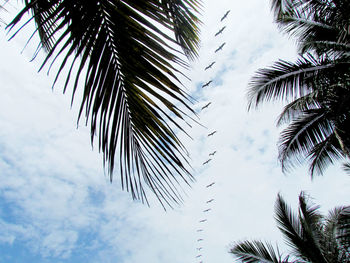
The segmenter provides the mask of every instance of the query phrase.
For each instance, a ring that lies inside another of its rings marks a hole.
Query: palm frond
[[[309,110],[305,112],[297,119],[292,122],[287,128],[282,131],[279,142],[279,158],[281,162],[283,170],[286,171],[295,161],[299,163],[305,159],[303,158],[309,154],[314,148],[318,144],[325,140],[332,132],[332,126],[327,119],[326,115],[323,111],[319,109]]]
[[[177,47],[182,46],[189,57],[195,55],[198,44],[198,20],[189,8],[196,6],[197,1],[140,1],[134,0],[126,1],[97,1],[27,0],[24,8],[15,18],[9,26],[10,30],[14,30],[23,19],[25,13],[32,11],[32,18],[36,21],[42,45],[48,52],[40,70],[47,64],[52,64],[60,58],[61,62],[56,75],[55,84],[65,67],[69,68],[63,91],[69,86],[71,76],[75,75],[73,86],[73,101],[77,89],[83,84],[84,91],[79,115],[79,119],[84,115],[91,128],[91,142],[98,136],[99,148],[102,152],[112,180],[115,164],[115,160],[118,154],[122,188],[131,192],[133,198],[147,202],[145,186],[146,184],[165,207],[181,201],[181,180],[188,184],[193,178],[190,174],[187,153],[176,134],[174,127],[183,132],[182,124],[189,115],[193,114],[187,94],[180,88],[181,84],[178,77],[181,72],[177,66],[186,67],[187,63],[179,56],[180,52]],[[170,37],[161,27],[171,29],[178,36]],[[164,9],[163,2],[168,5],[179,11]],[[174,23],[180,19],[183,23],[179,29]],[[73,61],[69,67],[67,61]],[[185,111],[179,108],[181,104]],[[189,19],[194,19],[190,24]]]
[[[187,57],[193,59],[198,56],[199,44],[200,43],[199,36],[200,31],[199,26],[201,22],[193,11],[194,10],[200,10],[202,6],[201,2],[193,0],[181,1],[162,0],[163,7],[165,8],[168,18],[170,18],[173,23],[173,28],[175,35],[176,40],[180,45],[183,49]]]
[[[308,207],[305,203],[303,194],[300,194],[300,202],[304,202],[305,205],[304,210],[305,214],[301,215],[301,210],[299,213],[299,217],[296,216],[285,202],[279,194],[276,202],[275,209],[276,219],[278,224],[278,228],[280,229],[286,240],[286,243],[293,249],[293,253],[297,258],[301,258],[307,262],[318,262],[327,263],[324,259],[322,254],[319,249],[315,239],[313,237],[311,231],[316,227],[307,224],[312,223],[317,223],[318,214],[314,211],[318,208],[312,207]]]
[[[316,91],[311,91],[310,93],[306,95],[296,99],[288,104],[284,107],[282,112],[279,116],[277,120],[277,126],[282,126],[282,125],[290,122],[295,119],[296,119],[306,111],[310,109],[314,109],[319,107],[319,103],[317,99],[317,96],[318,92]]]
[[[315,175],[322,175],[324,170],[331,164],[333,164],[335,160],[339,160],[339,159],[343,158],[343,154],[341,152],[338,141],[333,133],[326,138],[322,142],[315,144],[313,148],[308,155],[308,157],[311,161],[309,169],[311,177]]]
[[[346,173],[350,175],[350,163],[348,162],[347,162],[343,164],[343,168]]]
[[[281,60],[275,63],[272,67],[258,70],[249,83],[248,100],[248,109],[256,107],[264,101],[277,100],[282,100],[294,99],[305,95],[310,92],[311,80],[325,71],[336,66],[336,65],[327,59],[317,60],[309,53],[307,56],[299,58],[296,63],[293,63]]]
[[[299,220],[302,226],[303,232],[303,237],[304,245],[302,249],[300,249],[300,253],[303,253],[303,257],[307,260],[311,262],[327,262],[323,254],[323,249],[322,244],[324,235],[323,230],[323,216],[318,212],[319,206],[312,205],[309,201],[309,197],[303,192],[299,196]],[[307,253],[305,253],[304,247],[308,247]]]
[[[287,16],[284,16],[278,19],[277,22],[279,25],[287,33],[298,38],[303,44],[304,39],[335,39],[337,35],[337,31],[331,26],[320,21],[311,20],[311,19],[299,16],[300,15],[291,15]]]
[[[337,207],[329,212],[328,216],[324,217],[319,211],[319,206],[314,205],[310,200],[310,197],[302,191],[299,196],[299,207],[298,214],[293,213],[292,209],[288,206],[279,193],[275,205],[275,217],[278,227],[282,233],[289,248],[288,254],[282,258],[278,248],[274,250],[271,244],[258,241],[246,241],[236,243],[230,251],[241,262],[253,263],[272,262],[287,263],[296,262],[300,263],[313,262],[318,263],[339,262],[350,263],[350,207]]]
[[[345,206],[347,207],[342,207],[338,217],[337,226],[337,239],[339,242],[342,250],[346,255],[349,263],[350,257],[349,253],[350,249],[350,206]]]
[[[293,213],[291,209],[286,203],[280,194],[279,194],[276,201],[275,206],[275,218],[277,222],[277,225],[284,237],[286,242],[293,250],[298,251],[303,247],[303,242],[302,237],[303,233],[302,226],[297,216]]]
[[[348,207],[340,206],[329,211],[323,232],[324,232],[324,238],[325,240],[323,245],[324,253],[328,259],[329,262],[350,262],[349,246],[350,240],[350,236],[349,231],[346,230],[347,226],[350,222],[350,218],[347,212]]]
[[[319,55],[326,54],[330,56],[338,57],[345,56],[349,56],[350,54],[350,44],[346,43],[340,43],[336,41],[313,39],[304,39],[301,45],[302,46],[300,51],[301,53],[305,53],[310,51],[314,51]]]
[[[281,263],[281,257],[274,249],[270,243],[264,243],[260,241],[245,241],[234,245],[234,247],[230,251],[236,258],[242,262],[247,263],[257,263],[261,262],[268,263]]]

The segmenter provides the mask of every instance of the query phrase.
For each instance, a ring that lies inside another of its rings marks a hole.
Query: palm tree
[[[266,262],[277,263],[306,262],[315,263],[325,263],[336,262],[343,263],[350,262],[350,207],[338,207],[330,211],[327,217],[320,214],[318,210],[319,206],[311,205],[306,195],[302,192],[299,197],[299,206],[298,217],[293,213],[279,194],[275,206],[275,211],[277,224],[285,239],[286,245],[290,248],[290,252],[287,256],[283,256],[280,252],[278,246],[276,251],[271,244],[258,241],[246,241],[235,244],[230,252],[241,262],[250,263]]]
[[[188,117],[194,116],[190,105],[192,100],[183,89],[179,76],[184,75],[181,71],[187,67],[186,57],[193,60],[198,54],[200,21],[197,17],[200,6],[200,0],[149,0],[145,1],[125,0],[98,0],[94,1],[80,0],[24,0],[24,7],[8,26],[14,37],[28,22],[35,21],[36,27],[34,34],[39,34],[40,40],[36,53],[43,49],[47,52],[40,70],[45,66],[60,63],[57,69],[54,86],[62,71],[68,71],[63,91],[72,83],[73,100],[77,89],[83,88],[83,93],[78,121],[83,114],[87,124],[91,125],[91,143],[97,134],[99,149],[102,153],[112,181],[115,164],[119,166],[122,187],[132,193],[132,197],[148,204],[145,185],[152,191],[163,205],[168,206],[181,201],[181,193],[180,178],[188,184],[192,179],[186,150],[179,140],[177,132],[185,132],[183,125]]]
[[[288,123],[287,127],[282,131],[279,143],[279,156],[284,172],[294,164],[308,159],[310,163],[310,175],[321,174],[328,165],[336,160],[350,157],[350,29],[349,25],[350,13],[350,2],[339,0],[297,0],[293,1],[281,0],[273,0],[272,5],[275,15],[275,20],[282,30],[296,37],[300,56],[296,62],[291,62],[280,60],[274,63],[272,67],[258,70],[250,82],[249,99],[249,109],[259,106],[263,101],[280,100],[288,102],[278,119],[278,126]]]

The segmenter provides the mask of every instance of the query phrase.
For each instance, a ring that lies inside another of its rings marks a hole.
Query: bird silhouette
[[[204,69],[207,70],[211,68],[216,62],[215,61],[213,62]]]
[[[213,131],[213,132],[208,134],[208,137],[212,136],[218,131]]]
[[[212,160],[210,159],[209,159],[202,164],[203,165],[204,165],[210,162]]]
[[[230,10],[228,10],[221,19],[222,22],[227,16],[230,12]]]
[[[215,183],[216,182],[212,182],[212,183],[206,186],[208,188],[214,185]]]
[[[211,79],[210,81],[209,81],[203,85],[202,84],[202,88],[207,87],[205,86],[209,86],[212,81]]]
[[[200,251],[202,248],[203,250],[203,247],[200,247],[196,249]]]
[[[197,232],[202,232],[204,230],[202,229],[198,229]]]
[[[197,242],[202,241],[204,240],[200,238],[201,239],[197,239]]]
[[[203,220],[198,221],[201,223],[208,221],[207,220],[207,219],[203,219]]]
[[[197,255],[196,258],[198,258],[202,256],[203,255]]]
[[[220,47],[216,49],[215,52],[216,53],[221,50],[222,50],[222,49],[226,43],[225,41],[224,43],[219,46]]]
[[[214,201],[214,199],[211,199],[206,202],[206,203],[210,203]]]
[[[222,33],[223,31],[226,27],[227,26],[222,27],[215,35],[216,36]]]
[[[214,156],[215,155],[217,151],[215,151],[211,153],[210,152],[209,156]]]
[[[208,108],[211,103],[212,102],[207,103],[206,105],[201,108],[201,110],[206,109],[204,108]]]
[[[203,210],[203,212],[208,212],[212,209],[208,208],[210,209]]]

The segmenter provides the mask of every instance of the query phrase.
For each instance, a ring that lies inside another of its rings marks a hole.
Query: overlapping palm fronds
[[[296,37],[301,56],[296,62],[278,61],[272,67],[259,70],[251,80],[249,94],[249,109],[260,105],[265,101],[280,100],[288,102],[278,120],[278,125],[287,123],[288,127],[281,133],[280,145],[279,149],[282,166],[284,170],[292,166],[297,162],[308,159],[310,163],[310,170],[311,176],[315,174],[322,174],[327,165],[337,160],[350,157],[349,153],[350,147],[350,81],[350,30],[348,22],[350,18],[350,5],[349,1],[325,0],[298,0],[294,1],[280,0],[272,0],[272,6],[276,21],[282,30]]]
[[[297,216],[291,209],[279,194],[275,206],[275,216],[279,230],[281,231],[285,239],[285,242],[290,249],[288,255],[284,256],[280,253],[279,249],[275,250],[270,243],[266,243],[259,241],[245,241],[236,243],[230,252],[236,257],[239,262],[250,263],[264,263],[268,262],[275,263],[288,263],[297,262],[324,263],[328,262],[341,263],[350,262],[349,246],[350,238],[350,233],[349,228],[350,218],[349,207],[338,207],[330,211],[328,216],[324,216],[318,212],[319,207],[311,204],[308,197],[302,192],[299,197],[299,210]]]
[[[182,127],[184,119],[193,113],[188,96],[181,87],[179,76],[187,64],[182,57],[183,52],[188,58],[196,58],[199,41],[199,19],[197,18],[200,2],[196,0],[151,0],[147,1],[131,0],[122,1],[118,0],[24,0],[25,6],[8,26],[15,36],[27,22],[34,20],[41,41],[38,50],[45,49],[47,54],[42,66],[60,61],[55,82],[64,69],[68,68],[64,90],[72,83],[73,89],[73,99],[78,88],[84,88],[79,117],[83,115],[91,126],[91,142],[97,134],[99,149],[104,153],[104,160],[108,166],[111,181],[115,165],[115,158],[119,164],[122,187],[132,193],[133,198],[147,202],[145,183],[164,206],[181,201],[180,184],[179,178],[187,183],[192,180],[186,150],[179,140],[174,128],[184,132]],[[26,12],[31,14],[30,20],[25,21]],[[74,74],[75,79],[70,80]]]

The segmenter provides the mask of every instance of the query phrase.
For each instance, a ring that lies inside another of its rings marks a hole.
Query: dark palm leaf
[[[246,263],[257,263],[261,262],[268,263],[268,262],[273,263],[282,263],[281,256],[282,255],[276,254],[271,244],[267,243],[265,244],[260,241],[245,241],[234,245],[234,247],[229,251],[236,256],[239,261]]]
[[[339,142],[336,138],[334,133],[325,138],[321,143],[315,144],[313,148],[308,155],[308,157],[311,161],[309,169],[311,177],[315,174],[322,174],[324,170],[328,167],[329,164],[333,164],[337,160],[342,159],[343,155],[339,146]]]
[[[309,197],[305,193],[301,192],[299,196],[299,208],[298,215],[294,214],[279,193],[275,206],[275,216],[278,227],[281,231],[285,239],[286,243],[291,249],[290,254],[282,259],[281,255],[278,249],[276,254],[270,244],[266,245],[259,241],[250,242],[246,241],[236,244],[230,252],[234,254],[240,262],[277,262],[286,263],[291,262],[306,263],[328,263],[332,262],[337,263],[350,263],[350,211],[349,207],[339,207],[329,212],[328,218],[318,212],[319,207],[312,204]]]
[[[318,212],[319,206],[314,206],[309,204],[307,196],[302,192],[299,196],[299,220],[303,230],[303,239],[304,245],[298,252],[300,253],[299,256],[303,257],[311,262],[328,262],[324,257],[322,249],[323,227],[323,216]],[[308,247],[307,253],[303,248]]]
[[[342,207],[342,208],[339,214],[338,219],[337,238],[344,253],[347,257],[349,263],[350,261],[350,252],[349,254],[350,248],[350,207],[348,206],[346,207]]]
[[[287,169],[291,164],[292,166],[294,160],[298,162],[302,161],[306,155],[307,156],[314,148],[314,146],[320,143],[326,139],[332,132],[332,126],[327,119],[325,113],[318,109],[310,110],[306,112],[301,116],[297,119],[292,122],[286,129],[282,131],[279,143],[279,158],[282,164],[283,170]]]
[[[296,63],[293,63],[281,60],[275,63],[271,68],[261,69],[256,72],[249,84],[248,99],[248,108],[256,107],[264,101],[277,100],[291,100],[305,95],[311,92],[311,85],[312,79],[321,74],[325,71],[335,67],[335,64],[327,59],[318,60],[310,54],[307,56],[299,58]]]
[[[282,30],[297,37],[299,46],[301,53],[311,50],[321,54],[330,51],[323,48],[319,49],[320,46],[322,46],[321,42],[327,42],[340,43],[349,39],[347,36],[348,17],[349,5],[348,1],[329,1],[307,0],[297,0],[293,1],[279,0],[273,0],[272,8],[275,14],[276,21]]]
[[[310,109],[315,109],[319,107],[319,103],[317,99],[317,96],[318,92],[316,91],[311,91],[310,93],[306,95],[296,99],[285,106],[282,112],[279,116],[277,122],[277,126],[281,126],[284,124],[288,123],[302,115],[304,111],[306,111]]]
[[[291,209],[286,203],[279,193],[275,206],[275,218],[277,222],[278,227],[282,233],[284,237],[287,244],[295,251],[299,254],[301,250],[307,250],[307,247],[304,247],[304,243],[302,238],[303,232],[302,226],[299,221],[297,216],[293,214]]]
[[[350,163],[346,162],[348,163],[344,163],[343,165],[343,169],[350,175]]]
[[[41,68],[47,64],[55,62],[57,58],[61,58],[61,64],[58,69],[55,83],[65,66],[69,69],[64,89],[68,87],[71,76],[75,75],[73,90],[73,98],[79,86],[84,85],[84,89],[79,118],[84,114],[91,127],[91,142],[98,134],[99,148],[104,154],[104,161],[107,162],[112,181],[115,159],[119,151],[119,162],[122,187],[131,192],[134,198],[147,202],[144,183],[150,188],[163,205],[180,202],[181,198],[179,178],[188,183],[192,178],[188,170],[187,153],[178,138],[173,127],[185,132],[181,127],[187,115],[177,104],[182,104],[188,113],[192,114],[187,94],[179,87],[180,83],[177,76],[181,72],[174,64],[185,66],[185,61],[173,54],[181,52],[174,45],[181,46],[188,57],[196,57],[198,45],[198,20],[194,14],[199,2],[195,0],[181,1],[141,1],[133,0],[127,1],[101,0],[97,1],[27,0],[23,9],[10,24],[10,30],[21,23],[26,12],[33,11],[30,20],[35,20],[41,40],[41,44],[48,52]],[[162,28],[167,28],[175,32],[174,38],[166,34]]]

